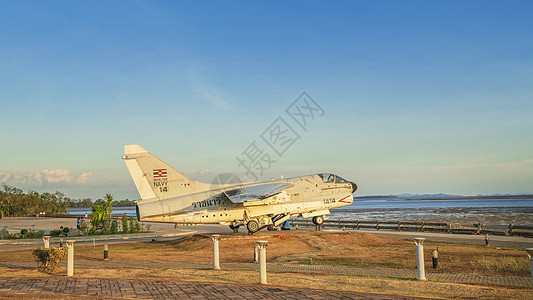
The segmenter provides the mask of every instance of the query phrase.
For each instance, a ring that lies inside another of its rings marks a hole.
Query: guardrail
[[[485,225],[481,223],[474,224],[470,227],[448,223],[440,222],[410,221],[393,221],[371,220],[325,220],[321,228],[358,229],[390,230],[401,231],[426,232],[435,232],[455,234],[482,234],[518,236],[533,237],[533,226],[516,225],[512,224],[504,225]],[[290,222],[293,227],[295,225],[309,227],[315,227],[315,224],[309,220],[291,220]]]
[[[36,216],[41,217],[60,218],[82,218],[82,219],[86,217],[85,214],[71,214],[61,213],[57,213],[55,214],[40,214]],[[122,214],[112,214],[111,217],[112,221],[114,219],[120,220],[122,216]],[[90,214],[88,214],[86,219],[90,219]],[[130,216],[131,215],[127,215],[129,219]]]

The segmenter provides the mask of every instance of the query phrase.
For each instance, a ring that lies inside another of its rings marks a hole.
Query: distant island
[[[363,196],[353,198],[360,200],[396,200],[400,201],[407,200],[452,200],[475,199],[533,199],[533,195],[529,194],[519,195],[512,195],[508,194],[504,195],[501,194],[487,195],[465,196],[461,195],[453,195],[440,193],[436,194],[407,194],[389,195]]]

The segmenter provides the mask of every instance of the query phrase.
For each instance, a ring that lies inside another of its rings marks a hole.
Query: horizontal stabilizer
[[[223,193],[234,203],[239,203],[251,201],[256,201],[263,200],[270,197],[275,195],[292,186],[292,184],[282,183],[270,183],[248,187],[245,187],[227,191]]]

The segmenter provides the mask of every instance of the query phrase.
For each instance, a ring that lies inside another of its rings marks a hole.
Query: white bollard
[[[219,242],[220,235],[212,235],[213,245],[213,268],[214,270],[218,270],[220,269],[219,262],[219,245],[218,240]]]
[[[267,284],[266,263],[266,248],[268,241],[257,241],[257,242],[259,249],[259,272],[260,274],[259,279],[259,283],[262,284]]]
[[[50,237],[51,236],[43,236],[43,239],[42,237],[44,245],[42,246],[45,248],[50,248],[50,243],[49,245]]]
[[[73,276],[74,270],[74,240],[68,240],[66,241],[67,247],[67,276]]]
[[[533,248],[526,248],[525,250],[527,253],[530,260],[530,266],[532,281],[532,288],[533,286]]]
[[[425,238],[414,238],[417,250],[417,258],[418,276],[418,280],[426,281],[424,265],[423,240],[424,242]]]

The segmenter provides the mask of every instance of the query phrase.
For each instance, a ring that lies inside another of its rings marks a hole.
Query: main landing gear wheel
[[[254,233],[258,231],[259,230],[259,226],[258,222],[254,220],[250,220],[247,224],[247,228],[250,233]]]
[[[315,216],[314,218],[313,216],[312,222],[316,225],[322,225],[324,223],[324,219],[323,216]]]

